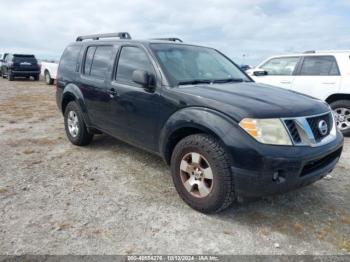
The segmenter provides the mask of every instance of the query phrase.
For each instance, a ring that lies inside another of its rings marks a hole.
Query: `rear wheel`
[[[217,139],[211,136],[204,134],[191,135],[185,138],[178,143],[175,148],[172,155],[171,164],[172,176],[175,187],[180,196],[188,205],[197,210],[204,213],[216,213],[228,207],[234,200],[234,191],[233,176],[230,169],[230,162],[226,152]]]
[[[45,81],[47,85],[52,85],[54,81],[51,77],[49,72],[47,71],[45,71]]]
[[[40,79],[40,75],[39,74],[34,76],[34,80],[37,81]]]
[[[330,105],[334,112],[336,123],[338,127],[345,137],[346,136],[350,136],[350,100],[339,100],[330,104]]]
[[[73,145],[83,146],[87,145],[91,142],[93,138],[93,134],[89,133],[87,129],[86,125],[82,116],[81,110],[75,101],[70,101],[72,102],[69,102],[65,110],[64,117],[65,128],[66,134],[71,143],[75,144]]]

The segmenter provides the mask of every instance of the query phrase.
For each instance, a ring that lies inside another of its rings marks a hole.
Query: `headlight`
[[[265,144],[280,145],[293,145],[285,127],[280,119],[254,119],[246,118],[241,120],[239,124],[241,128],[243,128],[247,133],[258,141]]]

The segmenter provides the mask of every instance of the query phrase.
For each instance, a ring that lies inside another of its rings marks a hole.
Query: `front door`
[[[293,73],[299,60],[299,57],[280,57],[276,58],[273,58],[268,61],[259,68],[267,72],[267,75],[261,76],[253,76],[253,79],[257,82],[271,85],[276,86],[287,89],[291,89],[294,79]]]
[[[147,89],[132,81],[132,75],[135,70],[141,70],[146,71],[150,74],[156,76],[155,70],[150,58],[146,51],[142,47],[136,46],[123,46],[120,52],[114,79],[110,84],[110,88],[115,90],[115,94],[111,106],[111,113],[114,115],[113,120],[113,125],[117,132],[123,131],[123,138],[131,142],[140,145],[145,148],[156,152],[158,143],[156,135],[156,131],[158,123],[157,118],[159,107],[159,88],[155,86],[153,90]]]

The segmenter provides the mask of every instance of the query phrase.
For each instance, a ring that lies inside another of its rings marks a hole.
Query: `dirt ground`
[[[42,82],[19,80],[11,82],[0,78],[0,254],[188,254],[350,254],[350,138],[345,141],[345,149],[339,164],[330,176],[310,186],[282,195],[242,204],[237,204],[223,213],[208,216],[192,210],[180,199],[172,184],[169,170],[161,159],[103,134],[96,137],[91,145],[81,148],[71,145],[65,137],[62,117],[55,105],[55,87],[46,85]]]

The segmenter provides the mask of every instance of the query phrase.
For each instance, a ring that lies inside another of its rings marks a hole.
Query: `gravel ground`
[[[0,78],[0,249],[1,254],[190,254],[350,254],[350,139],[345,140],[345,149],[339,164],[330,176],[310,186],[282,195],[236,205],[222,213],[209,216],[196,212],[183,203],[173,187],[168,167],[157,157],[105,135],[97,136],[91,145],[83,148],[71,145],[65,137],[62,117],[56,108],[54,87],[40,82],[19,80],[11,82]]]

